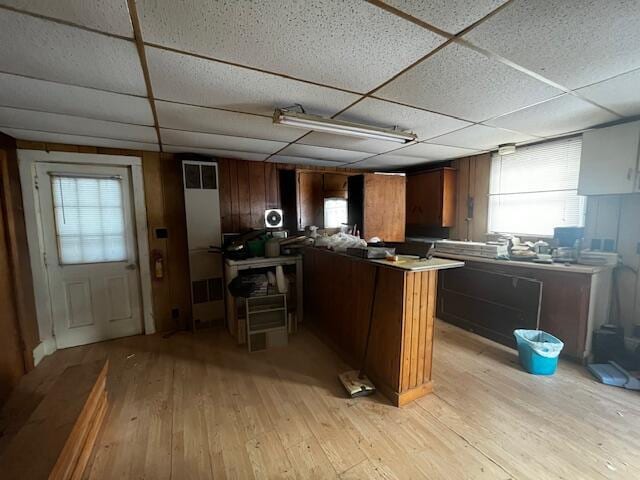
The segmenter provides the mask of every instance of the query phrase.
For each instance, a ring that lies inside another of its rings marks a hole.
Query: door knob
[[[136,264],[134,263],[130,263],[132,264],[128,264],[125,268],[128,270],[135,270],[136,268]]]

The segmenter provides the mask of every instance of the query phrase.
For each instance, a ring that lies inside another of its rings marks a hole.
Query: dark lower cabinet
[[[561,339],[565,345],[562,355],[582,360],[585,356],[591,280],[591,275],[587,274],[547,270],[481,262],[465,261],[465,268],[439,271],[437,314],[438,318],[508,346],[515,348],[514,330],[518,328],[533,329],[539,328]]]

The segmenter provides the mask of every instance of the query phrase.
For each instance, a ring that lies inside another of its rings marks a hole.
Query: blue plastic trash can
[[[537,375],[551,375],[555,373],[557,366],[559,355],[564,345],[563,342],[546,332],[539,330],[530,330],[518,329],[513,332],[516,339],[520,363],[527,372]]]

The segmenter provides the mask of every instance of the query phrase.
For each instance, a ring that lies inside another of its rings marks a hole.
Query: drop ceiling
[[[494,150],[502,142],[528,143],[571,133],[640,114],[640,1],[554,0],[375,0],[274,0],[269,2],[141,0],[84,1],[0,0],[0,130],[19,139],[172,152],[188,151],[206,155],[260,161],[357,168],[394,169]],[[307,113],[416,132],[419,142],[409,145],[309,131],[272,124],[273,109],[301,104]]]

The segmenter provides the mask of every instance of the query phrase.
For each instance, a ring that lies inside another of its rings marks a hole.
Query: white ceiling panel
[[[159,151],[158,143],[150,143],[116,140],[107,138],[103,138],[55,133],[16,129],[0,127],[0,131],[17,139],[23,140],[74,145],[82,145],[100,147],[116,148],[151,151]]]
[[[481,125],[473,125],[473,126],[437,137],[431,140],[434,143],[472,149],[479,150],[491,150],[504,143],[517,143],[535,140],[536,137],[522,133]]]
[[[161,129],[161,133],[162,143],[178,146],[187,146],[201,148],[228,150],[269,154],[273,153],[286,146],[288,143],[248,138],[238,137],[214,134],[173,130],[165,129]]]
[[[631,70],[640,66],[640,5],[637,0],[602,1],[598,0],[514,0],[511,4],[470,32],[464,38],[566,87],[573,89],[600,81]]]
[[[45,132],[92,136],[123,140],[156,143],[157,139],[156,131],[153,127],[110,122],[58,114],[48,113],[4,107],[0,107],[0,125],[10,128],[35,130]]]
[[[487,57],[475,51],[458,44],[451,44],[410,70],[400,76],[377,92],[375,96],[473,121],[480,121],[521,108],[552,97],[561,93],[561,91]]]
[[[62,84],[13,75],[0,73],[0,105],[37,110],[48,112],[81,116],[104,120],[143,125],[153,125],[153,117],[148,99],[102,91],[93,89]]]
[[[392,128],[397,126],[399,129],[411,131],[418,135],[420,141],[468,126],[469,122],[419,109],[404,106],[373,98],[366,98],[361,101],[338,116],[339,119],[349,121],[374,125],[384,128]]]
[[[548,101],[495,119],[486,123],[499,127],[510,128],[538,136],[552,136],[582,130],[603,123],[615,120],[619,118],[602,109],[595,106],[570,94],[567,94]]]
[[[426,143],[418,143],[389,153],[387,155],[409,156],[421,158],[425,160],[434,161],[445,160],[478,154],[480,151],[472,149],[455,147],[445,145]]]
[[[4,9],[0,15],[0,71],[25,75],[48,80],[143,96],[146,96],[146,88],[137,51],[133,42],[115,38],[9,11]]]
[[[311,158],[321,160],[325,160],[337,162],[350,162],[359,160],[371,156],[371,153],[322,147],[318,146],[314,146],[297,144],[293,144],[278,153],[285,156],[297,156]]]
[[[344,167],[346,164],[339,162],[334,162],[326,160],[321,160],[301,157],[280,155],[274,155],[269,158],[266,162],[275,163],[282,163],[298,165],[314,166],[325,167]]]
[[[270,117],[239,113],[160,101],[156,101],[156,109],[158,114],[160,126],[166,128],[213,133],[287,142],[293,141],[305,133],[305,130],[296,129],[280,125],[275,125]]]
[[[271,115],[276,107],[286,107],[297,103],[302,104],[309,113],[324,115],[333,115],[360,98],[356,95],[318,86],[252,70],[150,47],[146,48],[150,75],[156,98],[235,111]]]
[[[370,154],[383,153],[398,148],[399,144],[394,142],[362,138],[350,136],[333,134],[322,132],[312,132],[295,143],[305,145],[311,145],[346,150],[351,150],[359,152],[369,152]]]
[[[217,2],[158,0],[142,0],[138,2],[143,34],[145,41],[244,65],[248,65],[266,70],[357,92],[369,91],[420,58],[446,39],[365,2],[345,2],[341,0],[318,0],[310,2],[295,0],[283,0],[275,2],[239,2],[235,0],[224,0]]]
[[[387,0],[386,3],[427,23],[452,34],[456,34],[482,18],[508,0],[475,0],[471,2],[467,0]]]
[[[434,162],[437,160],[430,160],[418,157],[398,155],[392,152],[368,158],[362,161],[348,165],[348,168],[378,169],[385,170],[401,169],[407,167]]]
[[[264,161],[268,156],[268,154],[261,154],[250,152],[246,152],[230,150],[202,148],[178,146],[163,144],[163,151],[171,153],[181,153],[185,152],[211,156],[221,158],[229,158],[252,161]]]
[[[0,0],[0,4],[28,12],[69,22],[93,29],[118,35],[133,38],[133,30],[126,0],[66,0],[62,1],[42,0]]]
[[[640,115],[640,69],[578,90],[577,92],[581,95],[624,116],[633,116]]]

